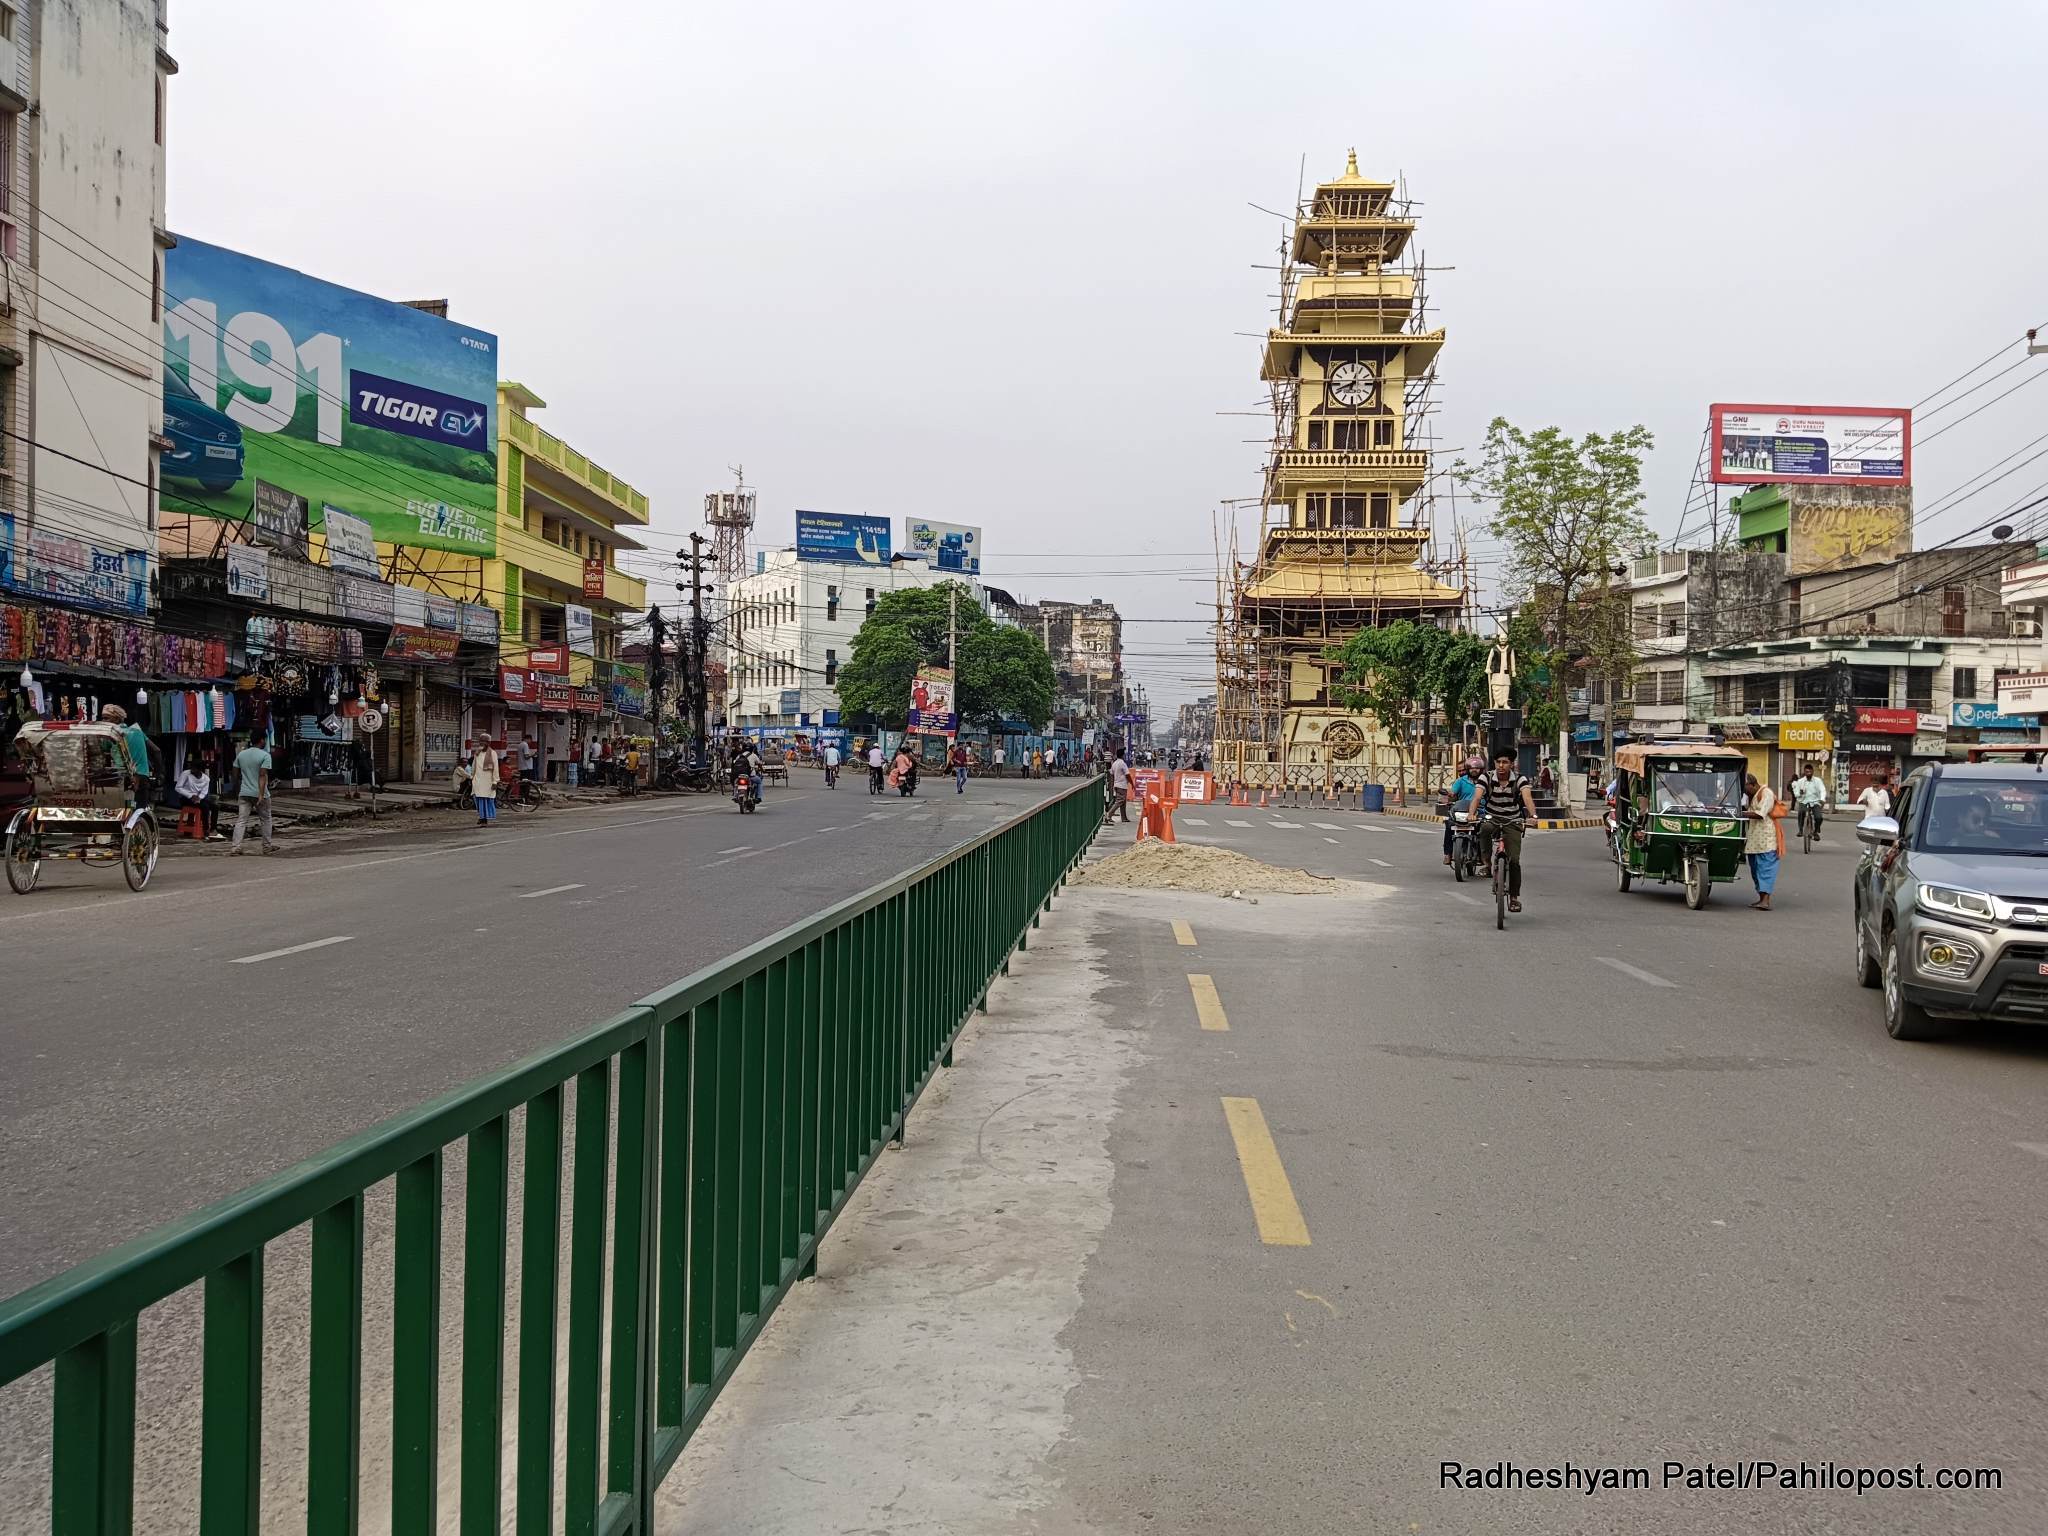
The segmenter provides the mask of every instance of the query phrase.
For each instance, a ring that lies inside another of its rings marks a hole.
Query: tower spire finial
[[[1360,174],[1354,146],[1348,151],[1345,175],[1352,178],[1357,178]]]

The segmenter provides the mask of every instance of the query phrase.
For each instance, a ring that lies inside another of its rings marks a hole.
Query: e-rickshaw
[[[1705,741],[1667,740],[1625,745],[1615,751],[1616,784],[1611,845],[1616,866],[1618,891],[1627,892],[1636,880],[1683,881],[1687,907],[1696,910],[1707,904],[1713,883],[1734,881],[1742,870],[1745,841],[1744,780],[1747,761],[1739,750]]]
[[[10,818],[1,855],[11,889],[25,895],[36,887],[43,859],[73,858],[88,863],[119,862],[130,887],[139,893],[150,882],[160,851],[159,830],[151,809],[133,804],[132,771],[123,728],[110,722],[33,721],[20,728],[13,748],[33,784],[34,800]]]

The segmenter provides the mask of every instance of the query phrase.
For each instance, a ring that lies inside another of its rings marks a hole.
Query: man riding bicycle
[[[1811,824],[1811,834],[1816,840],[1820,837],[1827,797],[1826,784],[1809,770],[1792,780],[1791,787],[1800,831],[1804,833]]]
[[[1494,771],[1478,785],[1469,804],[1484,816],[1483,830],[1498,833],[1505,845],[1508,861],[1508,911],[1521,912],[1520,896],[1522,880],[1521,852],[1526,823],[1536,819],[1531,780],[1515,770],[1513,753],[1502,751],[1495,754]]]

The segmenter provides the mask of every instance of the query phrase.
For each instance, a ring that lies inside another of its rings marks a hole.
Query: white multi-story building
[[[78,564],[79,595],[132,606],[144,606],[155,561],[158,455],[163,445],[160,352],[165,234],[165,109],[168,78],[177,66],[166,50],[165,0],[0,0],[0,253],[6,277],[0,308],[0,508],[14,519],[16,583],[62,596],[67,567]]]
[[[800,560],[792,549],[764,553],[756,570],[735,582],[726,598],[727,721],[730,726],[778,731],[815,730],[838,724],[837,673],[851,655],[854,637],[881,597],[899,588],[932,586],[951,579],[967,587],[986,611],[987,591],[974,579],[939,569],[924,560],[899,558],[885,565]]]

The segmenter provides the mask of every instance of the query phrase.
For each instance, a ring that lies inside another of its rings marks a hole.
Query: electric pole
[[[661,746],[661,700],[665,668],[664,664],[666,621],[658,605],[651,605],[649,615],[652,646],[649,670],[649,701],[656,758],[658,765]]]
[[[957,669],[957,600],[959,588],[957,583],[949,582],[948,651],[948,671],[951,677],[954,731],[948,733],[950,738],[957,739],[960,699]]]
[[[690,578],[687,588],[691,601],[690,640],[685,657],[686,700],[683,707],[688,713],[692,752],[708,752],[708,729],[707,718],[708,692],[707,671],[708,626],[704,618],[702,577],[707,556],[703,552],[704,536],[694,532],[689,535],[691,546],[689,552],[679,552],[678,560],[688,565]],[[728,599],[728,623],[737,624],[737,607]],[[684,583],[677,582],[677,591],[685,590]]]

